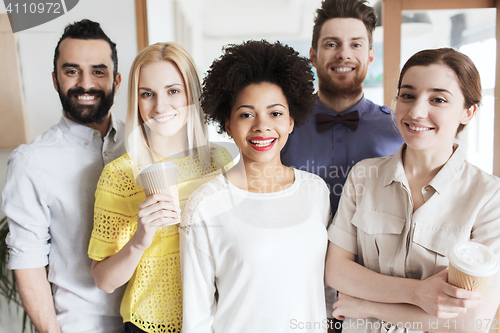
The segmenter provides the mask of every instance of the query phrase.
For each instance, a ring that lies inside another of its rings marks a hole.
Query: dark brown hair
[[[63,34],[60,38],[56,47],[53,62],[54,67],[53,71],[57,78],[57,61],[59,57],[59,47],[62,41],[67,38],[77,39],[84,40],[102,40],[106,41],[109,45],[111,50],[111,56],[113,63],[113,69],[114,77],[116,77],[118,70],[118,59],[117,55],[116,44],[111,41],[101,28],[99,23],[86,19],[84,19],[78,22],[75,22],[66,26]]]
[[[370,49],[372,48],[373,40],[373,32],[376,26],[377,18],[376,11],[371,7],[367,5],[367,0],[324,0],[320,8],[317,9],[314,23],[312,41],[312,46],[314,50],[317,50],[318,42],[323,24],[328,20],[334,18],[353,18],[361,20],[364,24],[367,31]]]
[[[476,67],[470,58],[464,54],[451,48],[440,48],[438,49],[431,49],[420,51],[415,54],[406,62],[401,71],[397,87],[398,97],[403,77],[407,70],[414,66],[428,66],[434,64],[442,64],[448,66],[455,74],[457,78],[459,86],[464,97],[464,108],[467,109],[474,105],[480,105],[482,97],[481,89],[481,82],[479,73]],[[457,130],[457,134],[461,132],[466,125],[460,124]]]

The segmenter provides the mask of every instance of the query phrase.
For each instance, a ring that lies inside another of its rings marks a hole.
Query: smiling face
[[[289,113],[289,107],[286,99],[280,87],[274,84],[263,82],[262,83],[249,85],[238,93],[235,102],[232,107],[230,119],[226,121],[226,130],[228,135],[232,136],[236,144],[240,149],[245,162],[274,163],[277,165],[281,165],[280,153],[293,129],[294,122]]]
[[[362,85],[367,73],[368,67],[374,62],[374,49],[370,49],[368,37],[368,33],[365,26],[361,20],[352,18],[333,18],[325,22],[321,29],[316,50],[310,48],[310,58],[313,65],[317,70],[320,94],[322,93],[333,96],[344,96],[347,98],[362,94]]]
[[[142,66],[139,76],[138,89],[138,102],[140,114],[143,121],[151,130],[152,134],[158,135],[164,137],[171,137],[175,135],[182,135],[187,138],[186,124],[188,113],[188,101],[187,92],[182,75],[176,65],[170,61],[159,61]]]
[[[81,124],[100,123],[106,118],[113,103],[114,94],[121,82],[121,74],[113,75],[114,66],[111,56],[111,48],[105,40],[85,40],[66,38],[59,44],[59,56],[56,66],[57,73],[53,73],[53,83],[59,94],[63,108],[69,118]]]
[[[476,104],[466,110],[464,103],[464,97],[455,74],[449,67],[443,64],[434,64],[427,66],[412,66],[406,72],[402,80],[395,110],[399,130],[409,149],[435,151],[446,151],[451,149],[456,136],[457,129],[460,124],[467,124],[472,118],[477,108]]]

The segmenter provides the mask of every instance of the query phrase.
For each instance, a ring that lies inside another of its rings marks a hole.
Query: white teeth
[[[267,140],[257,140],[249,141],[253,144],[258,147],[264,147],[269,145],[276,139],[271,139]]]
[[[175,117],[175,115],[171,115],[169,116],[161,117],[157,117],[153,118],[156,122],[160,123],[164,123],[167,122]]]
[[[353,71],[353,68],[345,67],[337,67],[339,68],[334,68],[334,71],[341,72],[346,72]]]
[[[428,127],[417,127],[410,125],[408,125],[411,130],[416,131],[423,131],[431,129]]]
[[[95,98],[95,96],[89,95],[79,95],[78,98],[80,100],[94,100]]]

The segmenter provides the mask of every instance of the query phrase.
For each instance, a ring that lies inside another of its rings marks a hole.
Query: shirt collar
[[[406,183],[406,178],[403,166],[402,156],[403,152],[406,147],[406,143],[404,143],[395,154],[391,156],[386,167],[386,172],[384,173],[383,186],[387,186],[395,182]]]
[[[111,114],[110,117],[110,128],[106,136],[108,139],[112,139],[115,143],[117,142],[117,138],[119,133],[119,129],[118,124],[114,119],[113,114]]]
[[[365,98],[364,93],[360,101],[357,103],[352,107],[346,110],[339,114],[329,109],[321,103],[317,94],[316,95],[316,105],[319,106],[314,108],[314,113],[317,114],[317,113],[330,114],[334,116],[339,115],[343,115],[353,111],[358,111],[360,116],[362,115],[366,108],[367,99]]]
[[[461,168],[466,160],[465,151],[456,143],[454,152],[452,155],[442,168],[430,182],[428,185],[433,187],[435,191],[439,193],[445,190],[457,173]],[[407,181],[403,166],[402,155],[407,144],[403,144],[396,154],[392,155],[386,169],[387,171],[384,176],[383,185],[386,186],[394,182],[399,182],[407,185]]]
[[[452,155],[443,167],[429,183],[438,193],[443,192],[449,185],[452,181],[455,176],[459,171],[462,167],[466,159],[465,151],[456,143],[454,152]]]
[[[78,123],[68,118],[64,112],[59,123],[59,126],[64,133],[82,145],[86,147],[85,143],[91,142],[94,136],[100,135],[99,131]],[[116,143],[118,135],[118,125],[111,113],[110,128],[106,136],[107,139],[111,139]]]

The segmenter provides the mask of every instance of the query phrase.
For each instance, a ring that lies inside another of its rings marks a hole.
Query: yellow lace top
[[[145,251],[139,264],[127,285],[120,309],[124,322],[130,322],[146,332],[176,333],[181,331],[182,323],[182,290],[180,268],[178,224],[157,229],[151,246]],[[137,225],[138,206],[146,197],[143,189],[136,184],[133,173],[133,160],[126,154],[105,166],[97,185],[94,215],[94,224],[88,251],[89,258],[100,261],[118,252],[130,239],[136,231]],[[220,171],[221,167],[226,168],[232,167],[232,158],[228,151],[222,147],[212,144],[211,155],[212,173],[206,174],[196,156],[172,160],[176,164],[178,172],[178,186],[181,210],[183,209],[191,193],[204,183],[214,178]]]

